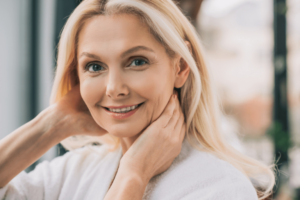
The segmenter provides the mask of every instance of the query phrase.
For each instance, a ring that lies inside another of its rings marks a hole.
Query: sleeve
[[[0,200],[23,200],[27,199],[52,200],[57,200],[59,196],[60,190],[63,184],[66,171],[66,164],[72,154],[69,152],[63,156],[55,158],[51,162],[45,161],[37,165],[35,169],[29,173],[23,171],[20,173],[5,186],[2,188],[0,188]]]
[[[202,190],[196,190],[192,191],[181,199],[182,200],[194,200],[198,199],[205,200],[258,200],[258,197],[256,192],[254,188],[250,182],[237,182],[230,184],[221,186],[212,190],[209,188]]]

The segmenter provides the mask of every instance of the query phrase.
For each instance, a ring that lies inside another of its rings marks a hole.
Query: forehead
[[[99,50],[103,49],[107,51],[112,50],[116,52],[119,50],[129,48],[133,46],[141,45],[145,45],[151,48],[162,48],[162,46],[154,37],[150,32],[148,27],[145,23],[141,22],[137,16],[128,14],[120,14],[116,15],[108,16],[101,15],[93,17],[87,20],[84,25],[80,31],[78,42],[78,54],[83,51],[88,50],[92,51]]]

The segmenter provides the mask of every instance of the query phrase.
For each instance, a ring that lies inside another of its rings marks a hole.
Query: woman
[[[0,146],[1,155],[0,162],[0,197],[6,199],[149,199],[201,199],[205,200],[262,199],[269,195],[274,184],[274,173],[267,167],[238,153],[223,141],[218,130],[216,98],[213,96],[208,71],[203,60],[197,35],[193,27],[171,0],[85,0],[75,10],[67,21],[60,39],[57,67],[51,98],[52,105],[41,113],[33,120],[18,129],[1,141]],[[28,174],[22,171],[50,148],[61,141],[64,146],[71,151],[63,156],[38,165],[34,171]],[[270,178],[265,191],[256,191],[249,180],[262,174],[267,174]],[[103,144],[95,147],[86,145],[95,142]]]

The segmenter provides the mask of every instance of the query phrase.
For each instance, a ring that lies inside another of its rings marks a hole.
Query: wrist
[[[140,174],[138,174],[131,170],[128,170],[128,168],[125,168],[120,165],[120,166],[117,173],[112,185],[111,186],[108,192],[105,197],[105,200],[111,200],[132,199],[142,199],[144,193],[148,182],[144,180]]]
[[[63,131],[61,131],[60,123],[64,120],[62,119],[61,119],[60,115],[57,111],[56,106],[50,106],[37,115],[31,122],[33,126],[37,127],[40,131],[42,133],[51,135],[53,137],[57,138],[57,139],[59,142],[64,139],[70,136],[71,135],[67,135],[67,132]]]
[[[123,164],[125,163],[120,163],[120,166],[116,177],[118,176],[125,180],[137,183],[142,186],[146,187],[150,180],[150,177],[145,173],[144,173],[140,170],[139,170],[135,167],[130,167],[126,165]]]

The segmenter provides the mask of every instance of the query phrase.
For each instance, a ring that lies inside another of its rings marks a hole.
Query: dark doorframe
[[[55,22],[55,39],[54,37],[55,44],[55,56],[57,61],[57,48],[60,37],[60,36],[62,29],[66,22],[68,18],[75,8],[79,5],[82,0],[56,0]],[[60,156],[66,153],[68,151],[60,144],[58,144],[57,147],[57,156]]]
[[[39,48],[38,44],[39,36],[38,32],[39,16],[39,0],[31,0],[30,12],[31,14],[28,21],[29,21],[30,26],[29,31],[30,39],[29,37],[30,42],[29,49],[30,54],[29,63],[29,96],[28,94],[29,100],[29,108],[28,121],[29,121],[37,116],[38,112],[38,92],[39,88],[38,79],[39,70],[38,65],[38,56]],[[26,171],[29,172],[33,170],[38,163],[39,161],[38,159],[37,161],[27,168]]]

